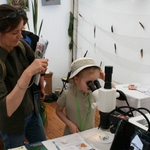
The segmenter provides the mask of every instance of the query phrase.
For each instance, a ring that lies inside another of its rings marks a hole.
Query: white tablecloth
[[[121,85],[116,85],[116,89],[123,91],[125,94],[129,103],[129,105],[135,108],[143,107],[149,109],[150,111],[150,86],[146,85],[138,84],[134,84],[137,86],[137,90],[129,90],[128,87],[129,84],[119,84]],[[140,114],[138,112],[134,112],[135,117],[136,116]],[[124,104],[120,104],[118,105],[122,105]]]

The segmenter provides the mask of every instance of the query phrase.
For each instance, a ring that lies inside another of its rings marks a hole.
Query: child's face
[[[76,84],[76,87],[79,88],[77,89],[82,91],[88,93],[91,91],[89,87],[87,85],[88,80],[89,81],[93,82],[99,78],[100,71],[97,69],[91,72],[85,71],[79,76],[74,77],[74,80]]]

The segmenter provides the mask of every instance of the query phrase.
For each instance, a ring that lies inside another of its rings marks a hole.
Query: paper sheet
[[[55,140],[50,140],[42,142],[48,149],[53,149],[51,148],[52,144],[53,146],[56,150],[97,150],[97,149],[91,146],[77,133],[76,133],[74,134],[73,134],[59,138],[53,139]]]
[[[40,59],[40,58],[44,58],[46,50],[48,45],[48,41],[43,39],[44,38],[40,38],[38,42],[37,43],[37,44],[35,52],[35,58]],[[37,86],[39,83],[40,78],[40,74],[36,74],[34,78],[34,81]]]
[[[25,146],[21,146],[19,147],[8,149],[9,150],[27,150]]]

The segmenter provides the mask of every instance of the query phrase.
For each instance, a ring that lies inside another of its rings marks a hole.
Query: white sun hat
[[[69,78],[70,80],[72,78],[79,73],[79,72],[88,67],[90,67],[94,66],[100,68],[99,66],[95,64],[94,60],[92,58],[88,58],[84,57],[82,58],[80,58],[74,61],[71,65],[71,74]]]

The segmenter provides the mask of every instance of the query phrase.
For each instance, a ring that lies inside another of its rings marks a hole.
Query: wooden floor
[[[47,125],[44,126],[46,134],[46,138],[49,139],[58,138],[56,137],[61,137],[63,134],[64,129],[65,125],[57,116],[55,112],[56,104],[56,102],[51,102],[53,103],[44,103],[46,104],[47,118],[47,123],[48,121]],[[95,126],[97,127],[99,124],[99,113],[97,109],[95,117]],[[2,147],[1,139],[0,141],[0,150],[3,150],[3,145]]]
[[[46,104],[47,120],[47,125],[44,126],[46,134],[47,139],[51,139],[55,138],[60,137],[63,135],[63,132],[65,125],[57,116],[55,112],[56,104],[56,102],[51,102],[53,103],[44,103]]]

